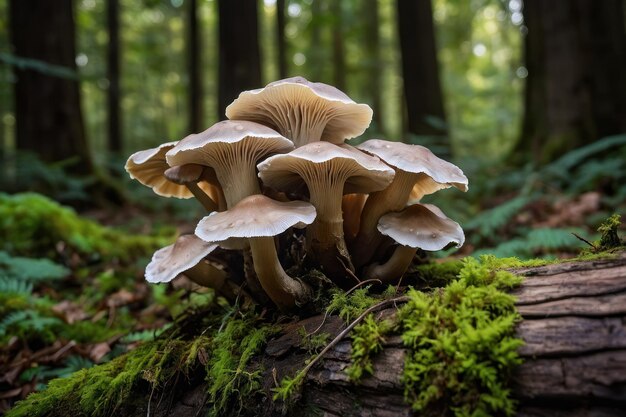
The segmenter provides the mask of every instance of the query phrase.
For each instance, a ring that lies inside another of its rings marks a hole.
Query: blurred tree
[[[276,5],[276,18],[277,38],[278,66],[279,78],[283,79],[287,77],[287,44],[285,35],[286,15],[285,11],[286,7],[285,0],[277,0]]]
[[[34,152],[47,162],[62,161],[78,157],[67,169],[71,172],[83,174],[92,172],[93,166],[86,139],[80,105],[75,45],[75,30],[72,6],[72,0],[60,0],[52,2],[45,0],[11,0],[9,6],[11,38],[16,57],[40,61],[47,64],[36,70],[31,67],[15,67],[17,81],[15,85],[16,148]],[[63,68],[74,74],[63,77],[51,75],[49,71],[45,71],[46,65]]]
[[[117,154],[121,154],[123,146],[120,118],[120,48],[119,25],[119,0],[107,0],[107,7],[108,44],[107,55],[107,73],[108,85],[107,96],[108,114],[108,150],[112,153]]]
[[[342,91],[346,91],[346,71],[345,52],[343,28],[344,22],[342,5],[345,2],[337,1],[331,1],[332,25],[332,49],[333,71],[333,85]],[[313,44],[314,49],[321,46]]]
[[[187,59],[189,83],[188,88],[189,109],[188,113],[189,117],[188,133],[197,133],[204,130],[203,121],[203,111],[202,100],[203,92],[201,64],[201,39],[197,13],[197,0],[189,0],[187,14]]]
[[[257,0],[218,0],[219,20],[219,99],[218,114],[219,120],[224,119],[225,109],[238,95],[241,91],[261,87],[261,74],[260,53],[258,39]]]
[[[601,137],[626,131],[626,34],[624,24],[624,0],[545,2],[541,0],[525,0],[523,13],[528,32],[525,45],[525,59],[528,72],[525,97],[525,114],[521,139],[514,154],[518,156],[531,156],[537,162],[547,162],[557,157],[568,150],[587,144]]]
[[[373,109],[373,121],[375,125],[376,131],[380,132],[384,131],[382,109],[382,101],[380,84],[381,80],[380,53],[380,41],[379,28],[380,24],[378,6],[378,0],[365,0],[362,4],[363,19],[365,24],[364,31],[365,54],[366,58],[365,63],[365,68],[367,75],[368,85],[366,90],[369,94],[368,101]]]
[[[401,52],[404,84],[404,93],[407,112],[408,132],[416,135],[433,137],[431,144],[438,148],[438,153],[445,157],[450,153],[449,141],[445,124],[445,116],[440,82],[431,0],[397,0],[398,27]]]

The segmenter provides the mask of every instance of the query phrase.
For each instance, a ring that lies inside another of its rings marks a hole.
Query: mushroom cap
[[[170,142],[159,145],[158,147],[136,152],[129,157],[125,165],[125,168],[130,177],[151,188],[157,194],[164,197],[189,198],[194,197],[190,190],[182,183],[173,182],[166,177],[165,173],[170,167],[166,161],[166,153],[175,146],[177,142]],[[199,181],[198,186],[210,196],[215,195],[215,186],[206,181]]]
[[[201,133],[189,135],[180,141],[166,153],[166,158],[169,164],[173,166],[193,163],[206,166],[212,166],[224,164],[228,164],[227,156],[239,153],[253,156],[255,160],[269,154],[280,152],[287,152],[295,148],[292,142],[272,129],[254,122],[239,120],[235,121],[228,120],[217,123]]]
[[[202,219],[196,227],[195,234],[204,240],[212,242],[224,241],[234,238],[247,238],[275,236],[285,231],[291,227],[302,228],[313,222],[316,216],[316,211],[312,204],[301,201],[280,202],[259,194],[247,197],[225,212],[214,212]]]
[[[436,206],[423,204],[415,204],[399,212],[391,212],[381,217],[378,224],[378,230],[383,234],[392,238],[401,245],[431,251],[441,250],[450,243],[455,243],[458,248],[464,243],[465,237],[462,229],[459,224],[450,219]]]
[[[238,119],[255,121],[272,127],[291,138],[314,124],[323,123],[321,137],[311,139],[328,141],[334,143],[342,143],[347,139],[361,135],[370,124],[372,117],[372,110],[367,104],[357,104],[344,93],[333,86],[322,83],[310,82],[302,77],[293,77],[273,82],[262,88],[243,92],[226,109],[226,116],[230,119]]]
[[[185,271],[195,266],[206,256],[218,247],[217,243],[207,242],[194,235],[191,234],[179,236],[175,243],[160,249],[155,252],[145,271],[145,277],[148,282],[157,283],[169,282]]]
[[[453,186],[464,192],[468,191],[468,180],[461,169],[455,165],[436,156],[428,149],[419,145],[414,145],[377,139],[371,139],[357,146],[361,150],[378,157],[389,165],[406,172],[418,174],[422,174],[416,184],[413,191],[413,196],[430,194],[440,189]]]
[[[287,154],[275,155],[258,164],[259,176],[265,184],[279,190],[299,193],[303,193],[307,186],[303,177],[317,178],[321,181],[335,177],[346,178],[343,194],[358,193],[366,193],[383,189],[390,184],[394,176],[395,172],[376,157],[370,156],[349,145],[336,145],[326,142],[313,142],[295,149]]]

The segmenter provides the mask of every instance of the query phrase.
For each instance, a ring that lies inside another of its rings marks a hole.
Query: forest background
[[[589,1],[493,0],[314,0],[74,0],[12,0],[0,2],[0,182],[2,219],[0,223],[0,296],[6,302],[0,310],[1,370],[16,370],[15,378],[0,381],[2,407],[38,388],[50,378],[114,357],[166,325],[189,304],[201,302],[186,289],[158,286],[147,288],[141,277],[153,249],[170,242],[177,233],[191,230],[203,211],[196,202],[161,199],[128,178],[122,167],[129,154],[200,131],[224,118],[224,109],[242,90],[258,88],[274,80],[297,75],[335,86],[374,110],[374,120],[364,136],[349,143],[377,137],[424,145],[462,168],[471,181],[468,194],[438,192],[436,204],[464,227],[468,242],[455,256],[494,253],[499,256],[558,257],[573,255],[599,237],[596,230],[605,218],[626,208],[626,1],[618,0]],[[17,260],[46,258],[62,269],[39,277],[32,263],[29,286],[19,289],[11,279]],[[69,339],[79,344],[45,363],[29,362],[10,368],[18,353],[56,346],[58,353]],[[49,201],[23,191],[39,192],[101,224],[89,223]],[[50,216],[68,220],[60,230],[40,225]],[[87,320],[93,328],[81,336],[71,325]],[[112,310],[118,311],[115,325],[107,319]],[[47,238],[35,244],[43,228]],[[138,234],[152,236],[137,242]],[[146,312],[150,303],[160,306]]]

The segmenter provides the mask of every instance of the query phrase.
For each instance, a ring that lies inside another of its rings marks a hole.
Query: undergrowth
[[[202,366],[206,376],[209,410],[209,415],[239,415],[256,404],[250,402],[260,389],[260,369],[253,371],[249,370],[250,360],[266,343],[267,339],[274,331],[273,327],[266,325],[253,315],[245,315],[220,309],[212,312],[201,311],[188,316],[157,339],[144,343],[134,350],[107,363],[78,371],[68,377],[52,380],[45,391],[32,394],[8,412],[6,417],[67,416],[98,416],[146,414],[151,402],[145,404],[145,397],[155,402],[160,401],[162,396],[175,392],[177,384],[185,380]],[[179,330],[190,326],[194,328],[205,328],[204,332],[187,340]]]

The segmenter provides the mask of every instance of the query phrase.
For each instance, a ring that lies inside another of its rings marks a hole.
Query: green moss
[[[523,344],[521,340],[514,338],[514,327],[520,316],[515,311],[513,297],[502,291],[518,284],[521,279],[508,272],[495,268],[518,263],[509,260],[504,261],[491,257],[483,257],[480,261],[473,258],[466,258],[457,278],[443,289],[428,293],[411,289],[408,293],[409,301],[398,312],[399,328],[405,345],[409,350],[402,378],[405,388],[405,397],[415,411],[427,414],[445,410],[444,415],[465,416],[476,415],[513,414],[515,404],[506,383],[514,367],[521,362],[516,350]]]
[[[0,249],[15,255],[45,257],[53,258],[57,256],[56,249],[58,244],[91,259],[95,257],[106,258],[133,259],[147,254],[159,247],[167,244],[171,238],[140,236],[135,236],[101,226],[95,222],[80,217],[71,209],[63,206],[41,195],[29,193],[11,195],[0,193]]]
[[[329,342],[331,334],[323,332],[319,332],[314,334],[308,334],[304,326],[297,331],[301,337],[301,347],[306,350],[310,354],[316,354]]]
[[[619,237],[618,233],[618,229],[621,224],[620,219],[620,215],[616,214],[612,214],[606,221],[602,223],[598,229],[598,231],[601,235],[601,237],[598,245],[598,249],[602,251],[616,248],[622,246],[622,242]]]
[[[369,294],[369,285],[368,287],[360,288],[355,290],[349,294],[337,289],[332,292],[330,301],[326,310],[328,314],[336,313],[343,319],[348,322],[362,314],[365,310],[380,300],[370,295]]]
[[[351,352],[352,364],[345,370],[351,381],[356,382],[360,381],[364,374],[373,374],[373,369],[372,356],[379,352],[383,349],[384,336],[394,328],[394,323],[390,320],[377,321],[371,313],[361,323],[354,328],[351,335],[352,341],[352,350]]]

